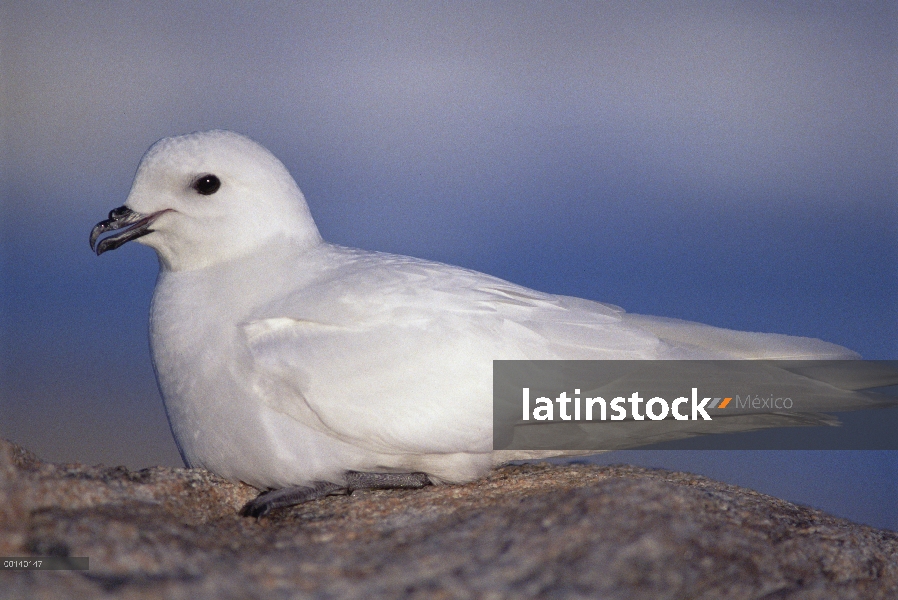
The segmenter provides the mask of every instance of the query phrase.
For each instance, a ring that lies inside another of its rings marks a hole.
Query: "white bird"
[[[154,367],[174,437],[185,463],[260,488],[264,493],[244,507],[243,514],[261,516],[274,509],[330,494],[368,487],[418,487],[432,483],[471,481],[506,461],[555,454],[492,450],[492,363],[493,359],[858,358],[853,351],[819,340],[772,334],[736,332],[684,321],[627,314],[616,306],[535,291],[482,273],[422,259],[352,249],[323,242],[301,191],[283,164],[262,146],[239,134],[218,130],[163,139],[153,145],[142,159],[127,201],[91,232],[91,247],[107,231],[122,230],[98,242],[97,255],[135,239],[157,251],[161,266],[150,313],[150,336]]]

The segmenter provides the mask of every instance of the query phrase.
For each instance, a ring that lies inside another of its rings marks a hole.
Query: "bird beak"
[[[121,206],[110,211],[108,219],[97,224],[92,230],[90,236],[90,248],[95,251],[98,256],[108,250],[113,250],[128,242],[153,232],[150,226],[165,210],[146,215],[136,212],[125,206]],[[124,228],[122,232],[106,237],[97,245],[97,239],[105,232],[118,230]]]

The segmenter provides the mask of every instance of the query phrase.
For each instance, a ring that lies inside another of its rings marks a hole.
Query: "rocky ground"
[[[16,445],[0,441],[0,556],[61,555],[90,557],[89,571],[0,571],[0,598],[282,598],[329,597],[516,598],[520,597],[769,599],[898,598],[898,533],[870,528],[748,490],[692,475],[624,466],[521,466],[502,468],[484,480],[465,485],[429,487],[422,490],[357,492],[313,502],[259,521],[238,517],[237,510],[257,493],[249,487],[231,484],[203,470],[159,468],[140,470],[45,463]]]

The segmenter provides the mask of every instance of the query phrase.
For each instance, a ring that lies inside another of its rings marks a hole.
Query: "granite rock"
[[[574,598],[853,599],[898,598],[898,533],[867,527],[749,490],[689,474],[624,466],[536,465],[504,467],[483,480],[464,485],[428,487],[422,490],[356,492],[350,496],[335,496],[278,512],[260,521],[238,517],[237,510],[258,492],[199,469],[154,468],[141,470],[43,462],[19,446],[0,440],[0,556],[61,555],[90,557],[89,571],[0,571],[0,598],[367,598],[371,597],[472,598],[565,597]]]

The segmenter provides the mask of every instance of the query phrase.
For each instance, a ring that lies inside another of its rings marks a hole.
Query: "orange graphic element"
[[[718,408],[722,409],[725,408],[732,398],[728,397],[722,401],[718,407]]]

